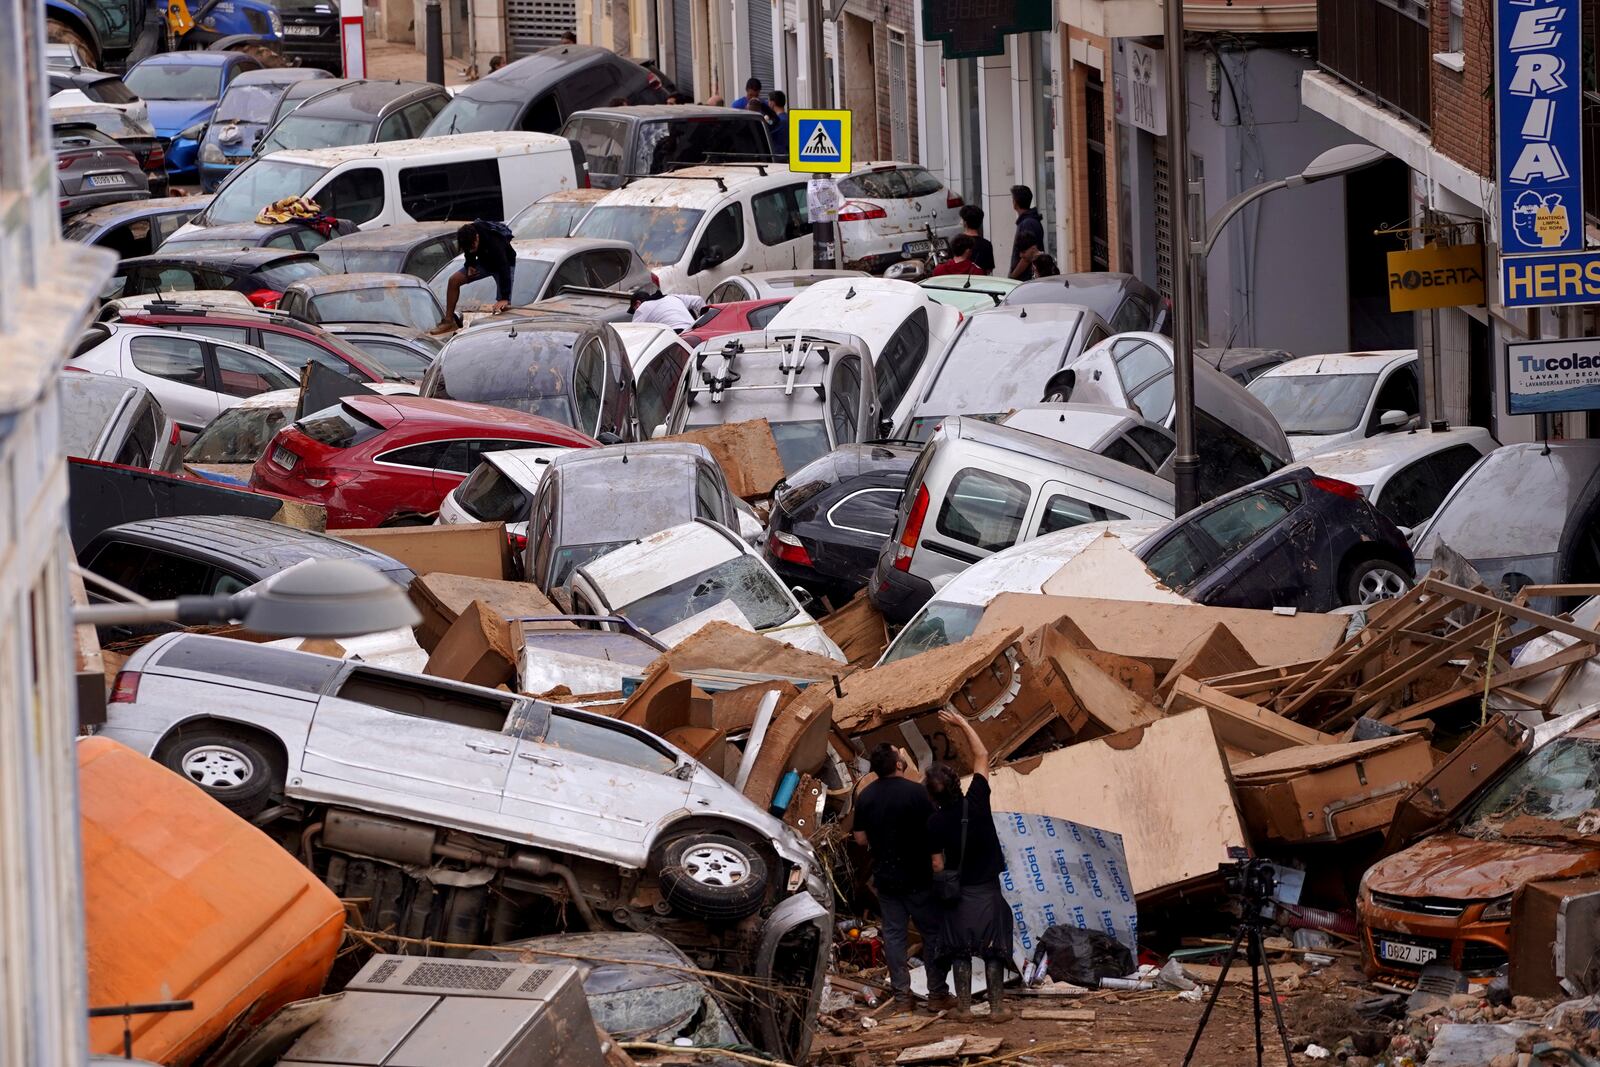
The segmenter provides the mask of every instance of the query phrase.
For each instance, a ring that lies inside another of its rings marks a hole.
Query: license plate
[[[924,254],[932,250],[933,246],[933,242],[926,240],[906,242],[902,245],[902,254],[908,256]]]
[[[317,36],[320,32],[320,27],[312,25],[285,25],[282,32],[287,36]]]
[[[283,469],[292,470],[297,463],[299,458],[295,453],[282,446],[275,446],[272,455],[272,462]]]
[[[1380,956],[1387,961],[1416,965],[1424,965],[1438,958],[1438,951],[1434,948],[1389,941],[1379,941]]]
[[[87,180],[90,187],[111,187],[126,186],[127,180],[123,174],[100,174],[88,176]]]

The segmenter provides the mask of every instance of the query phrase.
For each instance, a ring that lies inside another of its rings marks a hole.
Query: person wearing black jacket
[[[989,752],[969,720],[947,709],[939,713],[941,721],[965,735],[975,769],[964,795],[957,770],[944,762],[931,767],[925,779],[925,786],[937,808],[928,820],[928,837],[935,874],[949,870],[959,872],[960,898],[947,905],[944,932],[940,939],[942,962],[952,966],[956,1007],[954,1019],[972,1019],[972,958],[983,958],[990,1007],[989,1022],[1008,1022],[1014,1015],[1003,1006],[1003,985],[1008,967],[1014,970],[1012,912],[1001,892],[1000,877],[1006,865],[993,820],[987,778]]]
[[[512,247],[512,232],[504,223],[479,219],[461,226],[457,232],[458,248],[464,259],[463,267],[448,278],[446,307],[443,320],[431,333],[440,334],[455,329],[461,324],[456,312],[460,288],[467,282],[491,276],[496,282],[496,300],[490,309],[491,313],[497,313],[509,307],[516,254]]]
[[[1017,218],[1015,235],[1008,272],[1008,276],[1015,278],[1018,264],[1025,250],[1030,247],[1044,248],[1045,238],[1041,214],[1033,207],[1033,192],[1027,185],[1014,185],[1010,190]]]

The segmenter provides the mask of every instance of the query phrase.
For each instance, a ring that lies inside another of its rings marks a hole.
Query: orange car
[[[1437,960],[1456,968],[1469,978],[1484,981],[1509,960],[1512,899],[1518,889],[1529,882],[1576,876],[1600,870],[1600,721],[1586,722],[1539,745],[1475,798],[1451,827],[1378,862],[1363,875],[1358,901],[1364,963],[1368,976],[1412,983],[1424,966]]]
[[[242,1035],[285,1003],[320,993],[342,939],[344,912],[338,899],[289,853],[185,779],[114,741],[90,736],[77,742],[90,1007],[177,1000],[193,1000],[192,1011],[132,1016],[133,1056],[168,1065],[192,1064],[236,1026]],[[121,1055],[123,1018],[109,1017],[90,1020],[91,1051]]]

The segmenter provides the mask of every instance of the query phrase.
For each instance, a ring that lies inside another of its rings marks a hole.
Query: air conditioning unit
[[[554,1062],[575,1067],[603,1067],[605,1059],[576,967],[387,955],[376,955],[367,963],[312,1028],[305,1032],[278,1062],[280,1067],[521,1067]]]

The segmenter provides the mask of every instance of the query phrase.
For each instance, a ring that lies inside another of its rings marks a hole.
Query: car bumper
[[[337,77],[343,75],[343,58],[340,43],[334,29],[334,37],[323,36],[314,38],[284,36],[281,52],[297,65],[323,69]]]
[[[191,140],[173,139],[166,150],[166,162],[168,177],[174,179],[195,177],[197,170],[199,143]]]
[[[905,623],[932,598],[934,587],[928,580],[894,568],[885,556],[880,556],[878,565],[867,586],[871,603],[889,622],[897,625]],[[894,545],[892,541],[885,552],[892,552]]]
[[[197,168],[202,193],[214,193],[222,182],[236,170],[238,166],[247,161],[242,159],[219,164],[215,163],[198,163]]]
[[[1432,915],[1380,906],[1365,898],[1358,906],[1363,967],[1369,978],[1388,980],[1407,987],[1414,984],[1427,962],[1437,962],[1453,967],[1473,981],[1488,981],[1509,959],[1510,940],[1509,920],[1485,921],[1480,918],[1485,905],[1481,902],[1464,902],[1461,913],[1454,916]],[[1383,947],[1386,943],[1434,953],[1432,960],[1409,962],[1386,959]]]

